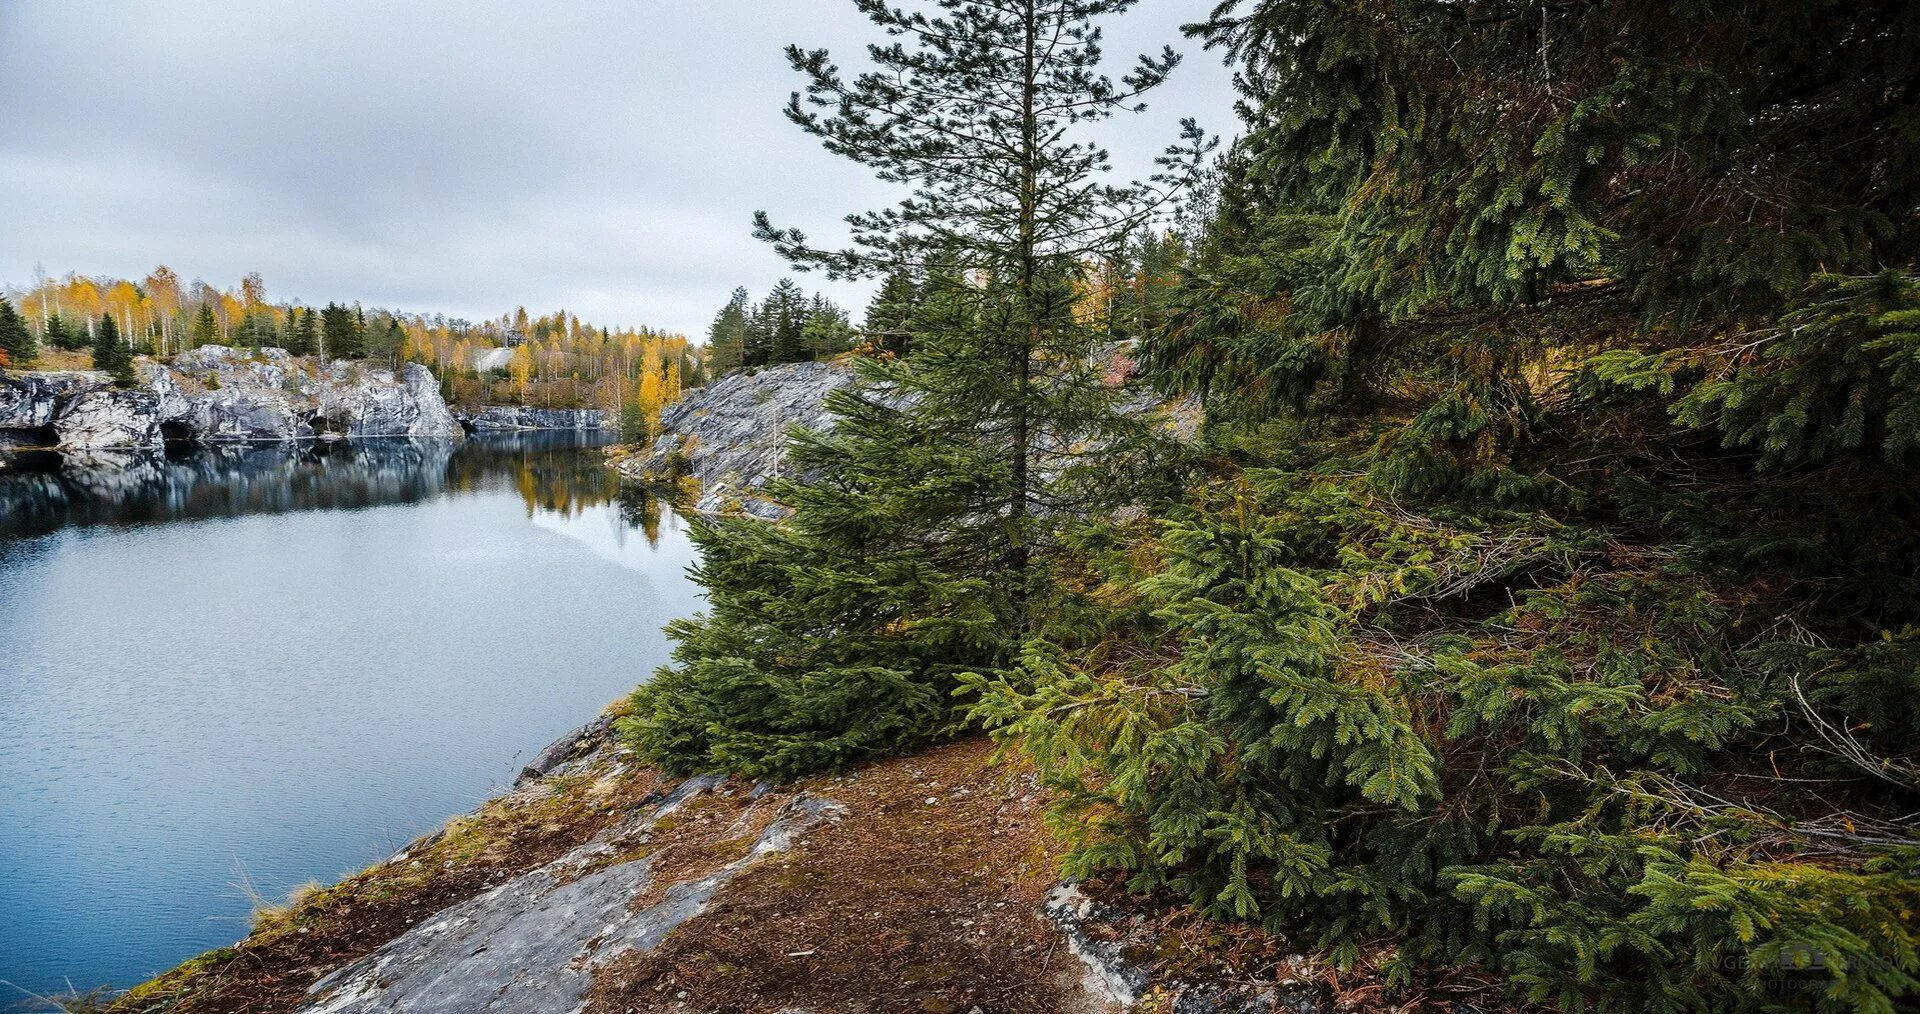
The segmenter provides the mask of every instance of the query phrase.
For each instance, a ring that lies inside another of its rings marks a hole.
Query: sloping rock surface
[[[841,363],[809,362],[735,372],[691,392],[661,412],[661,434],[649,448],[617,465],[623,476],[640,482],[673,482],[691,477],[700,486],[693,508],[707,514],[745,513],[773,519],[784,517],[785,509],[762,496],[765,485],[774,477],[812,478],[791,470],[786,455],[788,432],[794,426],[830,431],[835,421],[824,402],[828,394],[857,381],[851,368]],[[1134,416],[1159,418],[1163,429],[1178,439],[1191,439],[1201,417],[1198,402],[1188,398],[1170,402],[1129,381],[1133,364],[1122,349],[1114,349],[1108,373],[1113,384],[1128,384],[1119,399],[1118,410]]]
[[[11,431],[17,444],[56,444],[61,450],[158,449],[166,436],[209,442],[279,441],[332,433],[353,436],[456,437],[463,432],[440,396],[438,383],[424,365],[410,363],[395,371],[367,363],[302,359],[278,349],[245,350],[209,345],[178,355],[168,365],[141,362],[137,387],[114,389],[105,373],[84,371],[0,374],[0,431]]]
[[[661,411],[661,436],[642,454],[619,465],[622,474],[636,480],[693,478],[701,485],[697,509],[708,514],[742,510],[773,518],[782,512],[756,495],[769,480],[786,472],[786,437],[793,426],[827,430],[834,422],[824,403],[829,392],[852,384],[856,378],[848,368],[832,363],[806,362],[731,373],[688,394]]]
[[[796,795],[757,836],[745,855],[699,878],[671,883],[646,902],[656,877],[656,862],[650,857],[621,862],[618,843],[662,822],[688,800],[720,783],[716,777],[685,781],[655,809],[643,811],[550,864],[442,912],[360,960],[318,981],[311,991],[312,1001],[300,1009],[311,1014],[357,1014],[362,1011],[422,1014],[510,1011],[522,1014],[569,1014],[582,1008],[599,969],[630,952],[653,950],[676,928],[701,912],[719,889],[760,857],[785,850],[798,833],[844,810],[839,804],[807,794]]]

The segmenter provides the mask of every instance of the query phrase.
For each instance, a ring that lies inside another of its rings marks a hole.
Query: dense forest
[[[736,289],[710,326],[705,344],[715,373],[746,367],[828,359],[852,349],[856,336],[847,313],[819,294],[809,297],[790,279],[781,279],[762,302],[755,305],[745,287]]]
[[[615,329],[593,325],[564,310],[531,318],[526,308],[480,323],[332,301],[318,309],[291,302],[270,302],[262,276],[249,273],[237,287],[223,291],[199,280],[184,285],[175,271],[163,265],[140,280],[69,275],[62,279],[41,278],[0,300],[0,354],[19,367],[47,355],[50,361],[61,353],[91,353],[92,365],[131,378],[130,357],[139,353],[163,358],[210,343],[243,348],[279,347],[300,356],[421,362],[433,368],[451,401],[462,404],[513,403],[544,407],[598,407],[610,412],[630,434],[639,435],[656,423],[659,410],[685,389],[705,382],[704,352],[683,336],[645,327]]]
[[[673,626],[677,661],[636,693],[622,732],[646,756],[671,768],[793,778],[984,727],[1046,779],[1071,875],[1111,878],[1333,957],[1437,996],[1484,991],[1567,1011],[1896,1011],[1920,1000],[1920,515],[1913,458],[1920,439],[1920,10],[1911,3],[1468,0],[1228,0],[1188,31],[1235,66],[1244,123],[1225,152],[1190,125],[1149,181],[1116,183],[1085,125],[1133,111],[1179,62],[1171,51],[1145,56],[1118,80],[1101,74],[1100,27],[1131,0],[947,0],[922,11],[859,3],[875,26],[874,69],[847,73],[825,51],[789,50],[802,83],[787,116],[828,148],[913,191],[899,206],[851,215],[852,245],[828,250],[762,213],[756,231],[801,269],[883,281],[852,360],[864,382],[832,395],[833,430],[795,433],[790,456],[818,481],[775,484],[789,521],[716,520],[696,526],[710,611]],[[1203,400],[1200,437],[1179,443],[1121,405],[1127,372],[1164,393]],[[722,321],[760,318],[740,293]]]

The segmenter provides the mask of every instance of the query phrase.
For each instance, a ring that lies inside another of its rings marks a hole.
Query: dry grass
[[[739,874],[699,917],[686,922],[656,951],[619,958],[599,976],[588,1009],[599,1014],[672,1010],[722,1012],[825,1011],[1013,1011],[1056,1012],[1072,1009],[1079,969],[1038,911],[1053,878],[1055,858],[1036,818],[1040,795],[1023,771],[989,763],[989,744],[976,738],[868,766],[841,778],[814,779],[794,787],[847,805],[844,817],[806,833],[787,853],[767,857]],[[749,811],[742,809],[732,822],[715,812],[709,839],[728,834]],[[785,801],[770,796],[755,806]]]

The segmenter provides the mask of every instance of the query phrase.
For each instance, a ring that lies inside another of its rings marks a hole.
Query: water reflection
[[[32,537],[70,526],[154,524],[175,521],[414,503],[443,496],[510,488],[518,491],[530,518],[547,514],[577,519],[591,508],[617,503],[620,517],[641,531],[650,546],[659,543],[660,505],[641,490],[622,491],[616,474],[594,455],[578,453],[609,442],[598,434],[557,431],[476,436],[465,441],[386,439],[258,445],[219,445],[160,455],[101,453],[16,459],[14,471],[0,472],[0,539]]]
[[[699,555],[671,511],[637,493],[623,499],[595,439],[578,433],[497,434],[464,442],[388,440],[204,449],[190,454],[109,462],[57,459],[36,470],[0,476],[0,979],[47,994],[72,983],[129,985],[243,933],[252,904],[234,886],[236,867],[268,897],[361,868],[490,795],[543,746],[626,693],[671,656],[660,628],[701,608],[700,591],[684,575]]]

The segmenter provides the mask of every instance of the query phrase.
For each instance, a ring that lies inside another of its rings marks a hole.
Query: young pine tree
[[[72,328],[58,310],[48,315],[44,327],[44,338],[47,343],[57,348],[68,351],[75,351],[87,347],[87,337],[83,329]]]
[[[707,347],[709,351],[711,369],[717,374],[723,374],[744,365],[748,338],[750,297],[745,287],[738,287],[733,292],[727,304],[719,311],[708,332]]]
[[[132,351],[121,338],[111,314],[102,314],[96,329],[92,349],[93,369],[108,372],[118,386],[127,387],[133,385],[137,380],[132,367]]]
[[[760,309],[759,316],[765,321],[769,337],[767,362],[771,364],[792,363],[806,358],[802,334],[806,319],[806,308],[802,291],[792,280],[783,278],[777,283]]]
[[[823,251],[758,214],[757,231],[797,265],[839,277],[877,275],[913,268],[930,274],[909,359],[861,365],[864,387],[832,394],[833,433],[796,434],[792,463],[818,481],[777,483],[772,490],[794,513],[783,525],[736,519],[697,529],[711,609],[705,617],[674,625],[676,663],[639,691],[624,730],[647,756],[675,768],[732,770],[786,777],[896,750],[960,726],[955,691],[968,673],[1010,670],[1050,585],[1046,558],[1061,520],[1084,506],[1074,498],[1072,447],[1111,444],[1122,430],[1098,364],[1103,337],[1079,325],[1073,312],[1073,278],[1083,253],[1152,215],[1165,194],[1154,188],[1108,186],[1104,152],[1074,139],[1075,126],[1134,106],[1177,62],[1172,52],[1143,60],[1119,86],[1100,74],[1099,19],[1131,8],[1131,0],[1030,0],[992,6],[948,0],[930,14],[861,3],[861,8],[893,42],[872,51],[883,72],[844,78],[823,51],[788,50],[808,96],[794,95],[787,116],[830,148],[915,189],[897,209],[853,216],[855,250]]]
[[[212,304],[202,303],[189,330],[189,346],[194,347],[215,344],[219,339],[219,325]]]
[[[4,353],[8,361],[17,366],[24,365],[38,353],[38,342],[24,319],[18,313],[11,302],[4,298],[0,298],[0,353]]]

